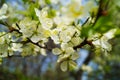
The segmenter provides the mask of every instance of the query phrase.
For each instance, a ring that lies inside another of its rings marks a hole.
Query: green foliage
[[[33,19],[37,19],[36,15],[35,14],[34,8],[39,8],[40,7],[38,2],[37,1],[35,2],[31,2],[33,1],[29,2],[28,0],[24,2],[26,3],[22,5],[24,6],[28,6],[24,8],[26,9],[23,11],[18,11],[19,14],[23,14],[24,16],[29,17]]]
[[[102,16],[104,17],[100,17],[98,21],[96,23],[93,29],[93,30],[103,34],[104,33],[113,28],[114,28],[114,26],[110,17],[112,16]]]

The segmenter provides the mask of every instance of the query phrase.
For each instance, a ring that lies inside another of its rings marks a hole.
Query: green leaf
[[[2,63],[2,58],[0,58],[0,66]]]
[[[120,29],[117,29],[116,33],[115,31],[115,36],[118,37],[120,37]]]
[[[95,25],[94,27],[93,25],[93,30],[96,32],[102,33],[102,34],[113,28],[114,28],[114,26],[112,22],[111,15],[106,15],[108,16],[103,16],[99,18]]]
[[[88,26],[83,26],[81,32],[81,37],[88,37],[89,35],[89,31],[91,31],[92,27],[91,25],[86,25]]]
[[[41,7],[40,6],[38,2],[37,1],[34,3],[29,3],[29,4],[26,10],[22,11],[18,11],[19,14],[23,14],[24,16],[29,17],[33,19],[38,20],[37,15],[36,17],[35,10],[33,9],[37,8]]]
[[[45,0],[46,5],[47,4],[51,4],[50,0]]]
[[[56,15],[56,11],[53,9],[49,9],[48,12],[48,17],[51,18],[55,17]]]

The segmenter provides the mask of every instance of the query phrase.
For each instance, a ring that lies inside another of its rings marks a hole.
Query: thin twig
[[[2,37],[8,34],[9,32],[6,33],[1,35],[0,36],[1,37]]]
[[[87,39],[86,37],[83,42],[77,46],[74,47],[74,49],[81,48],[85,45],[87,44],[91,46],[93,49],[94,45],[93,46],[92,41],[93,40],[89,41]]]
[[[87,23],[90,18],[89,16],[86,20],[81,26],[83,26]]]
[[[94,26],[101,15],[102,9],[103,0],[100,0],[99,3],[99,8],[98,9],[96,18],[93,24],[93,26]]]

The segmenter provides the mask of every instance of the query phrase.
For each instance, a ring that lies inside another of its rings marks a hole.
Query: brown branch
[[[81,26],[83,26],[87,23],[90,18],[89,16],[86,20]]]
[[[41,48],[43,48],[50,51],[53,49],[51,49],[46,46],[45,47],[40,45],[39,46],[39,42],[35,43],[36,42],[31,41],[31,39],[27,37],[27,40],[25,41],[18,42],[16,43],[21,43],[26,44],[27,43],[31,43]],[[14,31],[19,33],[22,34],[20,31],[14,28],[7,23],[2,21],[0,21],[0,24],[5,25],[7,28],[8,26],[9,32],[7,33],[11,33],[14,32]],[[20,29],[19,25],[16,23],[16,26]],[[4,36],[3,34],[2,36]],[[14,41],[13,43],[15,43]]]
[[[105,16],[109,13],[107,11],[110,1],[111,0],[107,0],[107,2],[104,1],[106,0],[100,0],[99,3],[99,8],[98,9],[96,18],[94,24],[93,22],[93,27],[95,25],[98,20],[101,16]]]
[[[98,9],[96,18],[94,24],[93,22],[93,26],[94,26],[101,15],[102,9],[103,0],[100,0],[99,3],[99,8]]]
[[[85,40],[79,45],[75,47],[75,49],[80,48],[81,48],[85,45],[87,44],[91,46],[91,50],[88,55],[84,62],[83,63],[83,64],[88,65],[88,63],[92,60],[93,56],[93,51],[92,51],[94,47],[93,43],[92,45],[92,40],[88,41],[86,37]],[[69,75],[74,77],[75,80],[81,80],[82,75],[84,71],[80,68],[78,68],[80,69],[74,72],[70,71],[69,74]]]
[[[21,56],[23,55],[8,55],[7,58],[18,57],[29,57],[33,55]]]
[[[92,40],[88,41],[86,37],[83,42],[77,46],[74,47],[74,49],[81,48],[85,45],[87,44],[91,46],[93,49],[94,45],[92,44]]]
[[[38,44],[40,43],[36,42],[38,43],[35,43],[28,38],[26,39],[28,39],[27,42],[29,42],[41,48],[47,49],[47,47],[44,47]]]

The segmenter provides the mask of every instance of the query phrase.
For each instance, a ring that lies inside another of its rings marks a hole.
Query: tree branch
[[[45,47],[38,44],[40,43],[36,42],[38,43],[33,43],[35,42],[31,41],[31,39],[27,37],[27,41],[16,42],[19,43],[25,43],[23,44],[27,43],[31,43],[41,48],[43,48],[47,50],[52,50],[50,49],[46,46]],[[22,34],[20,31],[14,28],[7,23],[2,21],[0,21],[0,24],[5,25],[7,28],[8,26],[9,32],[8,33],[10,33],[14,32],[15,31],[21,34]],[[16,23],[16,26],[20,29],[19,25]],[[6,35],[7,33],[2,35],[0,37]],[[14,41],[13,43],[15,43]]]
[[[94,45],[92,44],[92,40],[88,41],[86,37],[83,42],[79,45],[74,47],[74,49],[81,48],[85,45],[87,44],[90,45],[93,49]]]
[[[108,4],[109,6],[110,0],[107,0],[105,3],[105,0],[100,0],[99,3],[99,8],[98,9],[96,18],[93,24],[93,27],[95,25],[98,19],[102,16],[106,16],[107,14]]]

